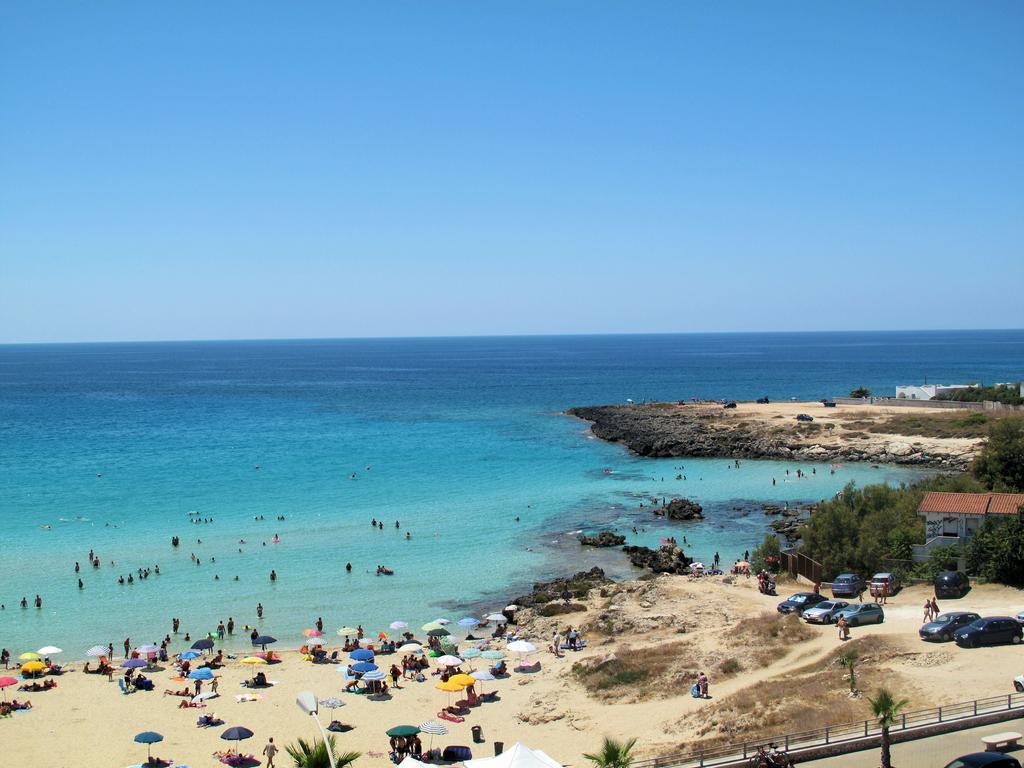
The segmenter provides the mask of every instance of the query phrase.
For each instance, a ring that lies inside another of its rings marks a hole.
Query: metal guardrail
[[[716,747],[633,762],[631,768],[702,768],[744,761],[755,756],[759,747],[780,746],[788,752],[856,740],[880,734],[880,728],[875,720],[864,720],[807,731],[780,735]],[[929,725],[933,725],[1005,711],[1021,710],[1024,715],[1024,693],[1011,693],[1006,695],[980,699],[905,713],[889,730],[893,734]]]

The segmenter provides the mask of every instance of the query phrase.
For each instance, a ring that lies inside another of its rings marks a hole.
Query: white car
[[[1015,618],[1017,622],[1023,625],[1024,625],[1024,611],[1020,611],[1020,612],[1016,614]]]
[[[1024,693],[1024,675],[1014,678],[1013,682],[1015,690],[1019,693]]]

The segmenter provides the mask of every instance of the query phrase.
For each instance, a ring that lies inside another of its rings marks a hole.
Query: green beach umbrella
[[[390,737],[406,737],[418,734],[420,730],[418,727],[410,725],[398,725],[386,731],[386,735]]]

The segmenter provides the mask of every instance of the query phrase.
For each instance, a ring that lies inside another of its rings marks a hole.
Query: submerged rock
[[[684,498],[671,499],[665,506],[654,509],[655,515],[663,515],[672,520],[699,520],[704,518],[702,513],[703,509],[700,504]]]

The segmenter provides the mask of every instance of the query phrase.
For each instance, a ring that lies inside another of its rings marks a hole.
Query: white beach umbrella
[[[401,621],[394,621],[388,626],[392,630],[401,630],[408,629],[409,626],[407,622]]]
[[[307,646],[322,646],[325,644],[323,639],[318,637],[312,637],[307,640],[306,643]]]
[[[417,643],[407,643],[398,648],[396,652],[403,653],[410,653],[421,652],[422,648],[421,644]]]
[[[445,618],[438,618],[434,620],[434,623],[444,626],[443,625],[449,624],[452,622],[451,621]]]
[[[508,618],[504,614],[498,613],[493,613],[486,616],[485,619],[488,621],[493,621],[501,623],[508,623]]]
[[[470,673],[473,678],[479,681],[492,681],[496,679],[490,671],[486,670],[478,670]]]
[[[39,649],[38,649],[37,653],[42,656],[46,656],[58,654],[64,652],[60,648],[51,645],[49,646],[45,646]]]
[[[449,667],[459,666],[464,663],[462,658],[450,655],[444,655],[436,659],[436,663],[440,666]]]
[[[386,678],[386,673],[380,669],[367,672],[362,675],[362,680],[374,681],[385,680]]]
[[[506,646],[507,650],[514,653],[529,654],[536,652],[536,648],[533,644],[523,640],[518,640],[511,642]]]
[[[146,655],[155,654],[159,652],[159,646],[148,644],[137,647],[136,650],[140,655]]]
[[[513,612],[518,610],[519,608],[520,607],[514,604],[511,604],[506,606],[504,610]]]
[[[94,657],[105,656],[108,654],[109,650],[107,646],[96,645],[87,650],[85,655],[88,657]]]
[[[320,705],[326,707],[330,709],[334,709],[339,708],[345,705],[345,704],[340,698],[336,697],[330,697],[326,699],[321,701],[320,700]]]

